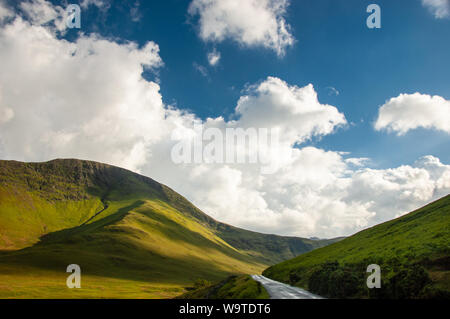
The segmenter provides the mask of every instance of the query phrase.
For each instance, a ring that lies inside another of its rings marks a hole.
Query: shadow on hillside
[[[169,218],[162,214],[157,213],[152,208],[142,213],[151,219],[160,222],[161,227],[159,229],[160,232],[172,240],[182,243],[188,242],[204,249],[215,249],[230,257],[244,260],[249,263],[255,262],[251,258],[231,248],[210,239],[197,232],[193,231]]]
[[[33,246],[28,248],[22,249],[25,251],[32,248],[36,246],[46,245],[50,243],[54,243],[62,241],[69,240],[70,242],[70,237],[94,231],[98,229],[115,223],[119,221],[125,217],[125,215],[134,209],[144,204],[144,201],[138,200],[130,205],[121,208],[117,210],[117,212],[107,216],[97,221],[88,224],[87,221],[78,226],[73,227],[50,233],[45,235],[41,237],[39,242]],[[107,209],[107,205],[104,209],[94,215],[95,216]]]
[[[115,224],[121,220],[131,211],[145,203],[141,199],[128,206],[119,209],[114,213],[94,222],[51,233],[41,237],[41,241],[33,246],[16,251],[0,252],[0,267],[5,266],[13,269],[14,273],[25,272],[30,273],[30,269],[49,270],[64,274],[68,265],[74,263],[80,265],[83,275],[87,275],[148,282],[152,282],[185,284],[199,278],[220,279],[230,274],[230,270],[224,270],[225,266],[218,260],[207,260],[191,255],[166,257],[148,249],[136,242],[139,233],[131,233],[126,229],[104,228],[107,226]],[[159,229],[164,235],[176,241],[188,241],[204,249],[207,255],[207,248],[217,250],[230,257],[242,260],[244,255],[238,253],[217,243],[208,240],[200,234],[183,227],[165,216],[149,210],[144,213],[148,217],[159,222],[164,226]],[[240,271],[236,267],[236,273]]]

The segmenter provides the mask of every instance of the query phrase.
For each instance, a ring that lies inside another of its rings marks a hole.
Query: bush
[[[340,266],[338,262],[329,262],[322,265],[320,269],[316,270],[311,276],[309,280],[308,287],[310,291],[325,297],[336,298],[346,298],[358,295],[362,289],[363,276],[358,276],[359,272],[353,267],[348,267]]]
[[[297,283],[301,280],[301,276],[299,271],[295,270],[294,270],[289,273],[289,282],[291,285],[295,285]]]
[[[355,272],[348,269],[338,269],[332,273],[331,273],[330,277],[329,292],[333,297],[338,298],[345,298],[349,296],[353,296],[357,294],[361,287],[360,283],[360,279],[355,274]]]
[[[197,289],[204,288],[212,285],[212,283],[211,282],[204,279],[197,279],[194,283],[194,288]]]
[[[324,297],[333,298],[349,298],[366,297],[377,299],[402,299],[425,298],[434,298],[443,299],[448,298],[448,291],[442,290],[431,286],[432,282],[425,268],[418,264],[406,265],[399,264],[398,260],[394,260],[384,267],[392,269],[391,275],[387,275],[387,271],[383,273],[382,278],[381,288],[368,289],[365,282],[366,276],[365,268],[357,264],[345,265],[341,265],[337,262],[327,262],[313,272],[309,279],[308,286],[310,291]],[[295,272],[291,275],[294,279]]]
[[[396,274],[390,279],[391,297],[397,299],[405,299],[416,298],[420,295],[422,291],[427,285],[431,283],[431,280],[426,270],[421,266],[416,264],[411,266],[413,267],[403,269]]]

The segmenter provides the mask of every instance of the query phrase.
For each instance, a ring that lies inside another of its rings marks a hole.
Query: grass
[[[218,237],[209,229],[189,219],[174,209],[161,202],[136,200],[136,201],[113,202],[105,212],[106,216],[83,226],[67,229],[44,236],[41,242],[31,247],[16,251],[4,252],[0,257],[0,274],[3,278],[1,282],[15,292],[27,296],[23,287],[40,287],[44,284],[60,283],[42,290],[41,297],[52,298],[59,296],[72,297],[73,292],[65,287],[66,266],[73,263],[80,265],[83,279],[87,278],[82,290],[86,289],[94,291],[99,282],[103,282],[106,289],[110,286],[106,282],[117,282],[126,286],[136,286],[132,296],[148,297],[148,293],[139,293],[141,287],[147,285],[158,287],[170,286],[173,296],[180,294],[183,288],[190,285],[197,277],[219,280],[233,273],[260,273],[265,265],[256,262],[250,257],[232,247]],[[99,297],[113,297],[117,295],[117,289],[109,290],[98,289]],[[27,280],[25,286],[22,280],[28,272],[34,281]],[[18,272],[24,266],[27,272]],[[9,273],[8,277],[3,277],[3,273]],[[92,291],[89,295],[96,296]],[[52,278],[59,278],[57,282]]]
[[[76,298],[80,297],[99,298],[164,298],[178,296],[199,277],[214,282],[235,274],[257,274],[270,265],[329,242],[261,234],[244,230],[220,223],[202,212],[173,190],[150,179],[123,169],[99,163],[75,160],[56,160],[45,163],[23,163],[12,161],[0,161],[0,294],[2,298]],[[69,264],[79,264],[82,272],[82,289],[69,289],[64,285],[68,274],[64,271]]]
[[[40,237],[45,234],[67,228],[77,226],[95,214],[102,206],[101,200],[94,198],[76,201],[65,201],[49,202],[32,193],[28,192],[19,191],[13,188],[0,185],[0,249],[7,250],[14,250],[27,247],[38,242]]]
[[[310,252],[270,267],[263,272],[264,275],[273,279],[296,285],[303,288],[311,289],[311,278],[313,274],[321,271],[332,263],[337,262],[340,266],[333,270],[355,276],[359,286],[350,297],[371,297],[370,292],[364,288],[367,265],[374,263],[381,266],[385,286],[388,287],[394,277],[412,269],[417,266],[423,267],[432,281],[428,288],[442,290],[441,293],[446,294],[450,291],[449,270],[450,234],[450,195],[404,216],[360,232],[339,242]]]
[[[70,289],[66,287],[67,274],[63,268],[58,271],[50,271],[22,266],[19,268],[9,268],[4,265],[0,268],[0,299],[11,298],[23,299],[24,298],[40,299],[44,298],[59,299],[102,298],[150,299],[171,298],[179,295],[186,290],[178,284],[138,281],[89,275],[82,274],[81,289]]]

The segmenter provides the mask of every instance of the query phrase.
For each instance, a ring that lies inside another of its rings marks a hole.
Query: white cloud
[[[0,23],[2,23],[2,21],[10,17],[13,17],[14,15],[14,14],[10,9],[5,6],[2,0],[0,2]]]
[[[285,20],[286,10],[289,4],[289,0],[193,0],[190,5],[188,11],[191,16],[199,15],[199,19],[200,37],[205,41],[221,42],[226,39],[232,39],[241,45],[249,47],[256,46],[260,46],[274,50],[280,57],[284,54],[287,47],[292,46],[295,40],[290,31],[290,27]]]
[[[379,108],[379,113],[375,125],[376,130],[386,129],[389,131],[396,131],[400,136],[411,130],[421,127],[431,129],[441,130],[450,133],[450,102],[439,96],[433,96],[417,93],[412,94],[401,94],[397,97],[392,98]]]
[[[66,19],[67,15],[64,8],[60,6],[55,6],[50,2],[46,0],[35,0],[31,1],[25,1],[20,4],[20,7],[30,21],[35,25],[43,25],[51,23],[58,31],[62,31],[66,29]]]
[[[433,14],[436,19],[441,19],[450,17],[450,0],[422,0],[422,5],[426,7]]]
[[[152,164],[159,180],[163,180],[187,196],[197,205],[214,217],[225,222],[252,230],[291,235],[328,237],[352,234],[366,227],[394,218],[417,208],[450,192],[450,165],[444,165],[436,158],[429,156],[419,161],[414,166],[402,166],[392,169],[378,170],[361,167],[356,169],[349,165],[340,154],[311,147],[294,150],[291,160],[278,169],[276,174],[262,176],[255,170],[248,166],[242,167],[235,165],[212,165],[200,164],[181,167],[171,165],[159,160]],[[423,165],[424,160],[430,165]],[[168,176],[167,171],[173,171]]]
[[[163,105],[158,84],[142,78],[143,68],[157,68],[162,65],[157,45],[151,41],[142,47],[122,41],[118,43],[93,35],[81,35],[73,43],[59,38],[50,29],[17,17],[0,29],[0,153],[3,158],[31,161],[47,160],[58,157],[92,159],[136,170],[170,186],[192,201],[207,213],[222,221],[252,230],[291,235],[327,237],[350,234],[363,228],[394,217],[450,192],[450,167],[431,156],[424,157],[414,164],[391,169],[377,170],[367,168],[363,158],[352,158],[350,154],[309,147],[293,148],[294,144],[302,142],[312,137],[330,134],[338,127],[345,124],[345,116],[334,106],[321,104],[312,85],[298,87],[274,77],[270,77],[248,89],[235,105],[234,120],[227,121],[220,117],[202,121],[193,114]],[[182,128],[188,133],[195,123],[222,130],[232,127],[277,127],[280,131],[283,142],[270,148],[277,162],[275,174],[261,175],[259,165],[239,164],[174,164],[170,158],[171,149],[177,141],[170,138],[175,128]]]
[[[328,91],[329,91],[329,95],[333,95],[338,96],[340,93],[336,88],[332,87],[327,87]]]
[[[105,10],[109,8],[110,6],[107,0],[83,0],[80,2],[80,6],[85,9],[92,5],[98,7],[99,9],[103,9]]]
[[[57,39],[51,31],[39,25],[32,25],[18,17],[13,22],[0,29],[0,87],[1,105],[6,105],[14,111],[14,117],[0,127],[3,146],[9,157],[19,159],[62,157],[76,156],[83,158],[93,158],[121,165],[125,162],[129,168],[135,169],[146,160],[147,151],[138,145],[145,145],[158,138],[160,128],[157,124],[164,121],[165,112],[157,84],[145,81],[141,76],[144,67],[157,67],[161,65],[158,46],[152,42],[139,49],[135,43],[119,44],[94,36],[82,36],[74,43]]]
[[[240,117],[239,124],[245,127],[258,127],[271,128],[276,127],[280,129],[283,139],[291,143],[298,142],[303,142],[315,135],[318,136],[329,134],[338,126],[346,124],[345,116],[334,106],[320,104],[317,95],[312,84],[302,87],[290,86],[284,81],[275,77],[269,77],[264,81],[257,85],[251,86],[248,91],[248,95],[242,96],[237,103],[236,112]]]
[[[364,166],[367,162],[370,162],[370,159],[368,158],[349,158],[345,160],[345,163],[350,164],[354,166],[360,167]]]
[[[210,65],[213,66],[217,65],[221,57],[221,56],[220,52],[219,52],[214,49],[212,52],[208,53],[207,57]]]
[[[363,169],[357,172],[353,175],[348,197],[346,199],[369,203],[372,210],[377,213],[374,217],[374,222],[378,223],[393,218],[392,213],[397,212],[396,216],[400,216],[403,213],[413,210],[434,199],[447,195],[450,191],[449,182],[450,165],[445,165],[440,162],[438,158],[431,156],[425,156],[417,161],[413,166],[405,165],[397,168],[381,170]]]

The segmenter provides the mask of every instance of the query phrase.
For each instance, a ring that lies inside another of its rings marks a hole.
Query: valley
[[[326,240],[279,236],[253,232],[222,223],[208,216],[175,191],[147,177],[114,166],[88,161],[69,159],[38,163],[25,163],[13,161],[0,161],[0,298],[175,298],[266,298],[277,296],[297,298],[317,295],[328,298],[446,298],[450,290],[449,250],[450,246],[450,195],[406,215],[362,231],[349,237]],[[365,282],[367,276],[366,267],[371,264],[381,265],[382,273],[381,289],[368,289]],[[81,267],[81,289],[69,289],[66,285],[66,267],[72,263]]]

